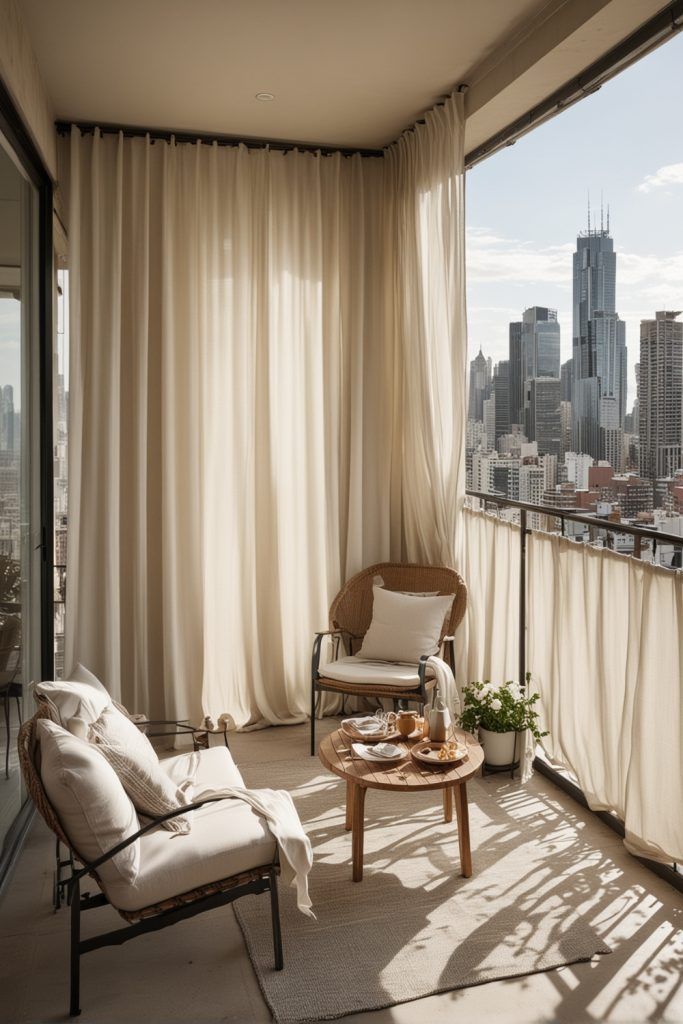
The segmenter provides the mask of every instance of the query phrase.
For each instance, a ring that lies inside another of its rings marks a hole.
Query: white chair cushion
[[[326,665],[320,669],[320,676],[334,681],[358,685],[397,687],[408,689],[419,687],[419,678],[417,666],[380,661],[365,660],[357,656],[347,656]],[[427,678],[431,678],[433,672],[428,668]]]
[[[107,706],[111,706],[111,700],[107,692],[88,683],[66,680],[56,680],[37,683],[35,688],[36,693],[47,698],[57,711],[61,725],[66,728],[71,719],[76,718],[89,724],[96,720]]]
[[[188,802],[184,794],[161,767],[158,758],[149,741],[130,721],[114,707],[104,708],[101,716],[90,726],[88,738],[98,749],[115,771],[126,792],[139,813],[151,817],[156,817],[179,808]],[[188,832],[191,826],[188,818],[182,815],[163,822],[161,827],[172,832]]]
[[[222,745],[204,750],[183,753],[161,760],[160,765],[176,786],[180,786],[189,779],[198,789],[219,783],[224,786],[244,787],[244,781],[228,749]]]
[[[373,614],[371,623],[358,654],[365,659],[417,664],[423,655],[438,655],[440,638],[445,618],[452,606],[454,595],[439,596],[413,595],[385,590],[383,587],[373,586]]]
[[[192,813],[192,829],[189,835],[173,835],[160,829],[155,829],[140,839],[140,868],[134,885],[107,884],[106,893],[112,904],[123,910],[137,910],[199,887],[272,862],[276,851],[276,843],[265,822],[246,804],[236,800],[224,800],[204,806]],[[191,766],[196,765],[195,782],[199,785],[239,786],[244,784],[227,748],[216,747],[196,754],[182,754],[160,762],[177,785],[184,781]]]
[[[80,856],[89,864],[136,832],[139,827],[137,813],[114,771],[96,748],[48,719],[38,719],[36,727],[36,735],[40,750],[40,774],[47,797],[67,836]],[[137,841],[100,867],[97,872],[103,884],[127,886],[136,881],[140,862],[140,847]]]

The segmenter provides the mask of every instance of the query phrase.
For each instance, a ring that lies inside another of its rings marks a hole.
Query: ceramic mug
[[[407,710],[398,711],[396,722],[396,726],[399,732],[404,738],[409,736],[416,729],[417,714],[415,711]]]

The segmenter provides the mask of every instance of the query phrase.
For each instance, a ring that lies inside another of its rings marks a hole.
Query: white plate
[[[421,743],[412,748],[411,753],[413,757],[426,763],[442,766],[450,766],[464,759],[467,755],[467,750],[466,746],[459,746],[456,750],[455,754],[447,758],[440,759],[438,755],[438,749],[430,749],[427,741],[426,749]]]
[[[352,748],[353,752],[364,760],[376,763],[392,764],[404,759],[407,755],[405,749],[401,748],[400,752],[394,757],[387,757],[375,754],[372,748],[361,743],[353,743]]]

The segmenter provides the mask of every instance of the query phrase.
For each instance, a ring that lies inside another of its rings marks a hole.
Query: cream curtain
[[[468,600],[465,620],[456,637],[458,655],[457,662],[465,667],[463,682],[490,680],[495,683],[518,678],[519,654],[519,595],[520,543],[518,527],[486,512],[465,508],[462,517],[463,538],[460,571],[468,586]]]
[[[397,471],[401,482],[404,552],[409,561],[451,565],[458,564],[460,515],[464,501],[467,355],[464,232],[464,120],[462,95],[456,94],[445,104],[434,109],[412,130],[406,133],[387,152],[387,191],[394,203],[395,298],[394,313],[399,350],[400,381],[395,397],[397,429],[401,437],[401,460]]]
[[[683,860],[683,700],[680,671],[683,660],[683,575],[607,551],[581,545],[557,536],[533,532],[528,544],[528,663],[541,696],[544,726],[551,733],[543,742],[551,759],[573,771],[592,809],[614,812],[625,822],[627,847],[635,854],[669,862]]]
[[[62,158],[69,201],[71,328],[70,491],[66,663],[85,662],[130,708],[173,717],[231,714],[237,725],[301,720],[308,709],[311,633],[325,626],[330,599],[349,575],[377,559],[447,556],[454,549],[456,507],[464,485],[461,468],[466,350],[462,290],[462,111],[456,98],[429,115],[424,129],[397,144],[385,159],[168,143],[73,131]]]

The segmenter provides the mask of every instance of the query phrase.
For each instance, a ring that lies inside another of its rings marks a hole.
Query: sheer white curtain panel
[[[555,536],[533,532],[528,542],[528,662],[540,694],[543,725],[550,733],[543,743],[552,760],[573,772],[592,809],[613,812],[625,823],[625,843],[632,853],[669,863],[683,861],[683,722],[680,668],[683,658],[683,575],[645,562]]]
[[[465,508],[462,517],[461,572],[468,586],[468,602],[464,623],[456,636],[457,662],[464,667],[465,682],[491,680],[495,685],[519,676],[519,606],[520,550],[519,527],[485,511]]]
[[[329,602],[345,579],[371,562],[403,558],[455,564],[457,520],[464,490],[465,336],[462,96],[433,110],[380,159],[156,141],[72,129],[65,156],[68,185],[71,289],[71,438],[66,663],[85,662],[131,708],[175,717],[230,714],[238,726],[302,720],[308,709],[311,634],[326,626]]]
[[[384,331],[386,273],[382,160],[216,146],[184,145],[74,130],[70,139],[71,407],[70,495],[66,662],[83,661],[131,708],[175,717],[231,714],[237,725],[300,721],[307,713],[311,632],[326,626],[329,599],[346,577],[369,562],[390,557],[392,413],[393,341]]]
[[[395,273],[394,319],[399,348],[396,387],[396,432],[400,440],[399,478],[402,509],[402,539],[406,560],[436,564],[458,565],[461,513],[464,500],[465,477],[466,377],[467,353],[464,238],[464,111],[462,94],[455,94],[443,104],[436,107],[386,151],[388,192],[393,198]]]

